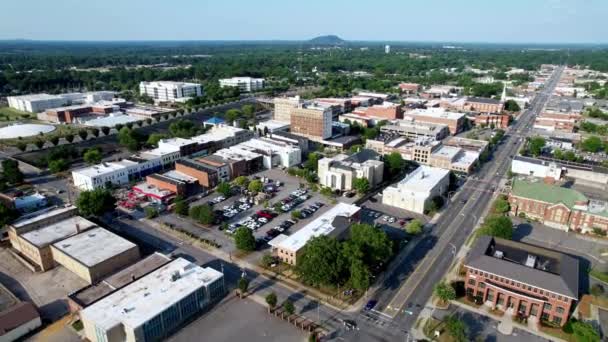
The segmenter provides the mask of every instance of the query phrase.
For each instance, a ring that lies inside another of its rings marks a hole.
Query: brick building
[[[504,107],[504,105],[500,100],[488,98],[470,97],[465,100],[464,106],[465,110],[476,112],[485,113],[501,113]]]
[[[547,112],[543,112],[535,118],[534,128],[542,129],[549,131],[555,131],[569,133],[573,133],[577,125],[581,118],[581,115],[577,113],[569,113]]]
[[[454,135],[463,131],[465,124],[465,120],[467,120],[464,114],[460,113],[446,111],[444,108],[429,108],[427,109],[416,109],[407,113],[407,117],[413,118],[417,122],[436,124],[443,124],[448,126],[450,133]]]
[[[509,199],[512,215],[524,214],[528,217],[537,219],[544,224],[551,227],[567,231],[571,229],[584,233],[591,232],[595,228],[608,232],[608,209],[605,203],[590,200],[583,194],[575,190],[547,184],[540,182],[530,182],[519,180],[514,180]]]
[[[332,137],[332,125],[333,115],[331,110],[318,107],[311,106],[307,107],[296,108],[291,111],[291,132],[295,134],[307,137],[312,139],[323,140]]]
[[[420,84],[414,83],[402,83],[398,86],[402,94],[417,94],[421,88]]]
[[[370,117],[379,118],[388,120],[403,119],[403,111],[402,106],[392,103],[388,102],[384,102],[383,104],[378,105],[374,105],[366,109],[366,115]]]
[[[219,182],[219,177],[217,169],[203,163],[201,163],[193,159],[184,159],[176,161],[175,167],[175,171],[185,174],[198,180],[198,183],[202,186],[206,188],[212,188],[216,186]]]
[[[578,260],[568,255],[533,245],[487,236],[481,236],[477,240],[469,253],[464,265],[466,272],[465,286],[467,295],[472,297],[490,307],[504,311],[509,315],[524,317],[533,322],[545,321],[562,326],[568,321],[570,313],[579,296],[579,265]]]
[[[506,114],[482,114],[475,116],[475,125],[480,126],[478,125],[482,125],[489,126],[494,125],[495,128],[505,129],[508,127],[510,120],[510,115]]]

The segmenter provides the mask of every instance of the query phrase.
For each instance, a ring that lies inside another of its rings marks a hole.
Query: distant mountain
[[[335,35],[324,35],[326,36],[322,36],[316,37],[308,41],[310,44],[321,45],[342,45],[346,43],[346,41]]]

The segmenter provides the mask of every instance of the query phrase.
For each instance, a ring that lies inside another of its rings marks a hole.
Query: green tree
[[[227,198],[228,197],[230,197],[231,193],[231,187],[229,183],[225,182],[222,182],[218,184],[215,191],[221,194]]]
[[[272,292],[267,295],[266,294],[265,300],[268,305],[269,309],[269,310],[275,308],[275,307],[277,304],[278,300],[276,294],[273,292]]]
[[[243,114],[250,118],[253,118],[254,116],[255,110],[255,106],[250,104],[246,104],[241,107],[241,109]]]
[[[242,298],[244,294],[248,291],[249,285],[249,280],[243,277],[241,277],[238,281],[238,287],[241,298]]]
[[[359,223],[351,225],[350,232],[350,239],[343,243],[343,256],[352,262],[357,259],[361,259],[367,267],[372,267],[379,266],[387,261],[392,254],[392,243],[384,231],[374,228],[372,225]]]
[[[405,162],[403,158],[400,153],[396,152],[391,153],[385,157],[385,164],[386,164],[391,175],[395,175],[399,173],[405,166]]]
[[[27,144],[23,142],[17,142],[16,146],[21,152],[25,152],[27,149]]]
[[[16,160],[10,159],[6,159],[2,161],[2,175],[5,181],[11,184],[19,184],[23,182],[24,178],[23,174],[19,168],[19,164]]]
[[[352,260],[350,267],[350,282],[353,287],[358,290],[363,291],[367,289],[370,285],[371,274],[367,266],[363,262],[362,260]]]
[[[507,199],[503,198],[498,198],[495,202],[494,206],[495,210],[496,213],[501,214],[506,214],[510,209],[510,205]]]
[[[34,143],[34,144],[38,149],[42,149],[44,147],[45,141],[41,139],[36,139]]]
[[[119,143],[131,151],[135,151],[139,150],[140,146],[140,137],[135,131],[128,128],[129,127],[124,127],[120,129],[118,135]]]
[[[86,151],[83,156],[84,161],[88,164],[91,165],[100,163],[102,159],[102,155],[100,151],[97,149],[93,148],[86,150]]]
[[[263,189],[263,185],[261,181],[259,180],[254,180],[250,182],[248,186],[248,190],[254,193],[257,193],[262,191]]]
[[[49,138],[49,142],[54,146],[57,146],[59,143],[59,137],[57,136],[53,136]]]
[[[369,181],[365,178],[356,178],[353,182],[353,187],[357,192],[358,193],[362,195],[366,193],[370,190],[370,186]]]
[[[240,177],[236,177],[233,181],[234,184],[241,187],[247,187],[249,183],[249,178],[245,176],[238,176]]]
[[[95,137],[98,137],[100,132],[100,130],[98,128],[94,127],[90,129],[91,134]]]
[[[540,137],[534,137],[529,139],[528,146],[528,150],[530,154],[534,156],[538,156],[541,154],[542,150],[546,143],[544,138]]]
[[[245,251],[254,251],[256,247],[256,243],[255,238],[251,229],[245,227],[241,227],[236,230],[234,235],[235,243],[237,249]]]
[[[478,234],[492,236],[501,238],[506,239],[512,239],[513,231],[513,226],[512,222],[510,218],[506,216],[501,216],[493,215],[486,218],[484,223],[479,229]]]
[[[342,254],[339,242],[335,238],[324,236],[318,236],[309,240],[298,260],[296,271],[302,279],[304,283],[316,286],[323,285],[337,285],[342,281],[344,274],[347,270],[347,263]]]
[[[600,336],[596,330],[591,324],[580,321],[577,321],[572,323],[573,336],[576,342],[600,342]]]
[[[320,194],[328,198],[333,197],[334,194],[332,189],[329,187],[322,187],[320,191]]]
[[[145,213],[147,218],[150,219],[158,217],[159,213],[157,209],[151,206],[149,206],[145,208]]]
[[[604,148],[604,144],[600,138],[596,136],[592,136],[588,138],[581,142],[581,147],[583,151],[595,153],[598,152]]]
[[[76,205],[81,215],[86,217],[95,216],[100,216],[107,212],[114,210],[116,201],[111,192],[105,189],[94,189],[96,190],[85,191],[81,192],[76,202]]]
[[[110,132],[110,127],[104,126],[101,127],[101,131],[106,137]]]
[[[292,301],[288,300],[285,300],[282,305],[283,308],[288,315],[293,315],[295,312],[295,307]]]
[[[506,111],[513,112],[517,112],[521,110],[521,109],[517,102],[511,99],[504,102],[504,108]]]
[[[64,159],[54,159],[56,160],[51,160],[48,164],[49,171],[52,173],[57,173],[68,170],[69,168],[69,163]]]
[[[179,215],[186,216],[188,215],[189,211],[189,206],[187,202],[180,196],[179,196],[175,198],[174,205],[174,212]]]
[[[291,213],[291,218],[296,220],[301,218],[301,212],[298,210],[293,210]]]
[[[240,110],[236,109],[230,109],[225,112],[225,119],[227,122],[227,123],[231,124],[236,120],[242,116],[242,112]]]
[[[169,137],[165,134],[159,133],[154,133],[149,135],[146,143],[147,145],[152,146],[158,147],[158,144],[160,140],[168,138]]]
[[[178,120],[171,123],[169,127],[170,132],[173,137],[177,137],[187,139],[197,134],[199,127],[193,122],[189,120]]]
[[[84,129],[82,129],[77,132],[77,133],[81,140],[83,140],[83,141],[87,139],[88,135],[88,131]]]
[[[19,217],[19,215],[17,211],[5,205],[4,203],[0,202],[0,228],[4,227],[7,224],[11,222],[18,217]]]
[[[422,233],[424,225],[423,224],[419,219],[414,219],[407,224],[406,229],[407,233],[414,235],[418,235],[418,234]]]
[[[66,134],[64,137],[64,138],[68,143],[72,143],[74,139],[74,135],[72,134]]]
[[[451,337],[453,341],[458,342],[464,342],[468,341],[467,336],[467,327],[463,320],[454,315],[449,315],[445,320],[446,330]]]
[[[435,286],[434,291],[435,296],[440,299],[443,303],[446,303],[456,298],[456,293],[453,287],[445,282],[441,282]]]
[[[200,223],[207,225],[212,224],[215,219],[215,216],[213,210],[210,205],[206,204],[195,206],[189,209],[189,216]]]
[[[322,156],[318,153],[314,152],[309,154],[306,161],[303,165],[305,169],[316,172],[318,169],[318,162]]]

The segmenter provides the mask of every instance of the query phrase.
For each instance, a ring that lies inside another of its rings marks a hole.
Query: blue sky
[[[212,0],[4,0],[0,7],[0,39],[81,40],[251,40],[282,39],[291,40],[308,39],[318,35],[336,34],[347,40],[443,41],[486,42],[608,43],[608,26],[604,23],[608,15],[608,1],[604,0],[364,0]]]

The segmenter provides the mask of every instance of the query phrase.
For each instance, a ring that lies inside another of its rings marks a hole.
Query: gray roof
[[[578,300],[579,295],[579,264],[578,260],[566,254],[529,244],[496,238],[488,236],[480,236],[470,252],[465,263],[466,266],[543,289]],[[534,255],[536,259],[535,267],[525,266],[527,255]],[[501,258],[493,255],[498,249],[505,255]]]
[[[362,149],[362,150],[350,156],[347,160],[353,162],[358,163],[362,163],[368,160],[378,160],[380,156],[378,153],[373,150],[369,149]]]
[[[475,97],[470,97],[466,99],[468,100],[466,101],[471,102],[484,103],[491,104],[500,104],[500,101],[496,99],[489,98]]]

